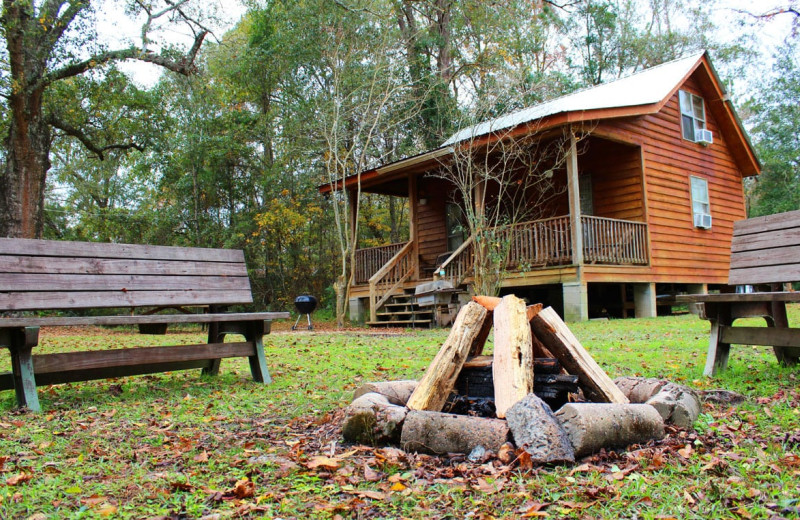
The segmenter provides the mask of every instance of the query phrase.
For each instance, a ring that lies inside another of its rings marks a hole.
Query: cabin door
[[[446,221],[447,243],[448,252],[452,253],[454,251],[464,243],[465,239],[466,227],[463,222],[462,212],[460,207],[457,204],[451,203],[446,204]]]

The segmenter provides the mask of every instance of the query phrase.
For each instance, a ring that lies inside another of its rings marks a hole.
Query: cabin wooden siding
[[[682,138],[678,95],[677,90],[659,112],[650,115],[599,122],[597,129],[598,135],[619,137],[640,144],[642,161],[644,166],[645,208],[649,228],[651,259],[651,268],[593,268],[586,271],[586,282],[619,280],[661,282],[725,284],[727,280],[733,222],[745,218],[745,212],[742,177],[724,137],[709,107],[712,93],[703,91],[695,79],[691,76],[680,88],[704,98],[706,110],[706,127],[713,132],[714,143],[706,147]],[[690,187],[690,175],[708,180],[712,228],[707,230],[694,227]]]
[[[591,175],[593,196],[594,216],[641,222],[645,221],[641,155],[639,147],[626,145],[603,139],[591,138],[585,154],[579,157],[579,175]]]

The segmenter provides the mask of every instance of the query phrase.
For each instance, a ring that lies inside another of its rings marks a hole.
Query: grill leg
[[[313,326],[310,319],[310,314],[306,314],[308,323],[308,330],[313,330]]]
[[[296,330],[298,324],[302,316],[303,315],[298,315],[298,317],[295,323],[292,327],[291,330]]]

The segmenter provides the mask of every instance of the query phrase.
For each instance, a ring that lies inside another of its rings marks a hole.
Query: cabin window
[[[466,228],[463,223],[461,208],[457,204],[451,203],[446,204],[446,219],[447,241],[448,252],[454,251],[463,244],[466,238],[465,235]]]
[[[711,219],[708,186],[707,180],[693,176],[690,177],[691,189],[691,194],[693,217],[694,226],[707,229],[711,227]]]
[[[697,131],[706,128],[706,121],[703,98],[682,90],[679,90],[679,97],[681,116],[682,135],[684,139],[695,142]]]

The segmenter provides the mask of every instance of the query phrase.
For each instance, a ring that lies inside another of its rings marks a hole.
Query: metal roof
[[[441,146],[447,146],[461,141],[561,113],[586,111],[600,109],[626,107],[653,104],[662,101],[694,69],[706,51],[662,64],[614,81],[585,89],[580,91],[492,119],[461,130],[445,141]]]

